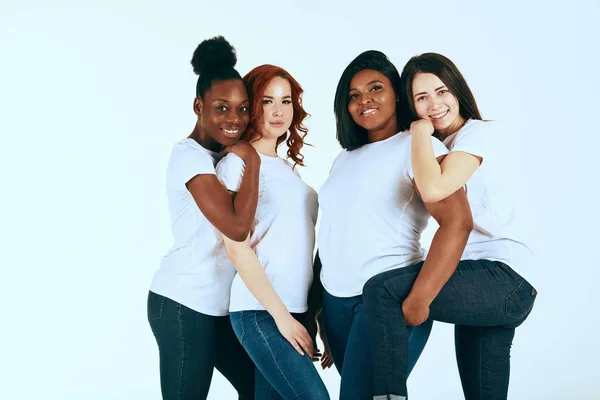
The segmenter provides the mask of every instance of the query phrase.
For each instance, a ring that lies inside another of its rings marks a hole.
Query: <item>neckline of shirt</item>
[[[261,161],[274,162],[278,162],[279,160],[283,161],[283,159],[281,157],[277,156],[272,156],[266,155],[262,153],[257,151],[258,154],[261,159]]]
[[[191,143],[191,145],[196,147],[207,153],[213,157],[218,158],[220,158],[218,152],[210,151],[212,150],[207,149],[191,138],[186,138],[182,141],[186,141],[189,143]]]
[[[372,146],[389,142],[395,138],[402,136],[404,134],[408,134],[411,132],[407,131],[400,131],[385,139],[379,141],[366,143],[366,144],[360,147],[361,148],[369,146]]]
[[[473,120],[474,119],[468,119],[463,125],[462,127],[457,130],[457,131],[445,138],[442,142],[445,146],[446,145],[452,141],[458,134],[459,133],[467,127]]]

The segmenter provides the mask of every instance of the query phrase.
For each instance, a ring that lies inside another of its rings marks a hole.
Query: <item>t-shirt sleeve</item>
[[[217,177],[229,191],[237,192],[239,190],[244,173],[245,168],[245,164],[241,158],[231,152],[217,164],[216,171]]]
[[[499,151],[503,145],[502,141],[498,141],[498,136],[496,133],[498,129],[498,122],[473,121],[458,133],[455,141],[450,152],[462,151],[480,157],[483,159],[482,163],[493,158],[495,152]]]
[[[433,151],[434,155],[436,159],[441,156],[443,156],[448,154],[448,150],[444,144],[438,139],[432,136],[431,136]],[[409,168],[409,176],[411,180],[414,179],[414,175],[412,165],[412,161]]]
[[[432,140],[432,145],[434,153],[436,159],[441,156],[446,155],[448,154],[448,150],[444,144],[438,139],[432,136],[431,138]]]
[[[172,152],[168,168],[168,180],[176,188],[182,190],[187,190],[186,184],[196,175],[210,174],[215,175],[215,170],[212,157],[207,153],[199,149],[194,148],[190,146],[177,145]]]

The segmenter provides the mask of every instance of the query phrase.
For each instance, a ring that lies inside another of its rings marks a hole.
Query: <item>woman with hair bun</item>
[[[258,173],[261,160],[253,147],[244,142],[237,142],[249,122],[249,98],[240,74],[234,68],[237,60],[234,48],[220,35],[202,42],[195,51],[191,62],[195,73],[199,75],[193,107],[197,120],[192,133],[174,145],[167,167],[167,191],[174,244],[164,258],[151,283],[148,301],[148,319],[159,348],[161,388],[163,399],[206,399],[215,367],[233,384],[241,399],[254,399],[254,365],[238,341],[232,329],[228,314],[231,283],[236,271],[231,264],[218,258],[216,250],[222,234],[235,241],[243,241],[247,236],[254,218],[258,194]],[[215,166],[220,158],[219,154],[224,148],[244,161],[245,168],[236,197],[232,197],[216,177]]]
[[[258,203],[256,213],[256,221],[248,240],[242,243],[236,242],[224,235],[226,250],[238,273],[234,279],[231,290],[230,315],[232,326],[238,338],[256,365],[256,399],[305,399],[310,400],[329,399],[329,395],[313,363],[313,341],[301,322],[305,322],[308,309],[307,299],[313,278],[313,256],[318,205],[316,192],[300,178],[296,166],[304,165],[301,150],[307,130],[302,124],[307,115],[302,106],[301,97],[303,90],[296,80],[284,69],[271,65],[262,65],[252,70],[244,78],[251,102],[251,116],[249,125],[242,137],[256,149],[261,159]],[[243,160],[236,154],[228,154],[217,166],[217,176],[230,191],[239,195],[245,168]],[[286,142],[288,161],[278,157],[277,146]]]

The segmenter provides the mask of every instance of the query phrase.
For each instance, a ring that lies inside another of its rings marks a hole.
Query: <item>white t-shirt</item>
[[[297,171],[282,158],[265,156],[259,153],[261,158],[258,201],[254,225],[250,238],[250,242],[274,289],[290,312],[301,313],[307,311],[307,298],[313,277],[313,253],[315,241],[315,227],[318,210],[317,193],[301,179]],[[216,167],[217,176],[230,191],[238,192],[244,170],[244,162],[234,154],[228,154]],[[234,278],[231,289],[230,311],[265,310],[247,288],[238,273]],[[223,245],[219,251],[226,253]]]
[[[149,290],[175,301],[198,312],[213,316],[223,316],[228,314],[230,287],[236,271],[227,258],[219,260],[215,250],[221,236],[219,232],[203,215],[185,184],[196,175],[207,174],[215,174],[214,166],[218,160],[218,155],[204,148],[190,138],[176,142],[168,163],[167,172],[167,193],[171,218],[171,227],[174,240],[174,244],[162,261],[160,268],[155,274]]]
[[[533,285],[532,276],[532,256],[525,237],[526,231],[523,223],[524,219],[520,218],[518,205],[519,193],[515,193],[514,187],[511,183],[513,170],[511,160],[510,146],[512,142],[508,134],[503,132],[499,123],[476,120],[469,120],[461,129],[444,140],[444,144],[453,152],[460,151],[482,157],[482,162],[467,183],[465,188],[473,216],[474,227],[461,259],[484,259],[500,261],[509,266]]]
[[[324,288],[331,294],[338,297],[350,297],[360,295],[367,280],[384,271],[415,264],[424,259],[424,251],[420,245],[420,237],[428,222],[430,215],[414,190],[411,162],[411,150],[412,136],[409,131],[404,131],[382,141],[371,143],[351,151],[343,150],[335,161],[328,178],[319,193],[319,202],[321,209],[321,224],[318,236],[318,248],[322,263],[321,278]],[[435,157],[447,154],[447,149],[439,140],[432,138]]]

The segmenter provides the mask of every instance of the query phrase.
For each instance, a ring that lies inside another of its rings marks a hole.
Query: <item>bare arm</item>
[[[320,278],[320,273],[322,264],[317,249],[317,251],[313,265],[313,279],[311,287],[309,291],[308,298],[308,313],[318,317],[322,308],[322,303],[321,305],[323,287]]]
[[[439,227],[434,236],[424,264],[415,282],[409,296],[414,296],[430,304],[435,298],[454,272],[466,245],[470,233],[473,227],[473,222],[469,204],[464,189],[460,189],[442,201],[435,203],[425,203],[426,208],[438,223]]]
[[[273,288],[256,254],[250,246],[248,239],[242,242],[233,241],[224,236],[225,244],[228,256],[248,289],[260,303],[276,320],[287,317],[289,313],[282,301]]]
[[[313,343],[307,331],[288,311],[286,307],[272,286],[256,254],[249,245],[249,238],[242,242],[231,240],[224,235],[224,240],[228,255],[235,268],[246,286],[258,301],[273,318],[282,334],[296,349],[299,353],[303,355],[302,349],[304,349],[311,358],[313,357]]]
[[[407,325],[418,325],[426,321],[429,316],[429,306],[455,271],[466,244],[473,225],[469,204],[462,188],[439,203],[425,203],[426,207],[439,224],[439,228],[435,234],[428,254],[419,274],[409,294],[402,304],[402,312]]]
[[[322,306],[322,295],[323,287],[320,278],[321,263],[318,251],[317,251],[313,265],[313,280],[309,291],[307,300],[308,308],[306,315],[305,325],[309,334],[313,341],[316,349],[316,336],[320,328],[323,334],[322,313],[321,314]],[[317,320],[320,323],[317,325]]]
[[[411,123],[412,143],[412,152],[411,156],[415,182],[419,188],[421,196],[424,202],[433,203],[443,200],[465,185],[468,180],[481,164],[482,158],[465,152],[451,152],[440,165],[436,160],[431,141],[431,134],[433,134],[433,126],[430,121],[421,120]]]
[[[246,239],[254,219],[257,204],[260,158],[256,153],[243,154],[246,167],[237,196],[232,196],[216,177],[216,175],[208,174],[194,176],[186,185],[204,216],[222,233],[229,238],[236,241],[242,241]]]
[[[330,368],[333,363],[329,350],[322,309],[322,304],[323,286],[320,277],[320,273],[322,266],[318,250],[313,263],[313,281],[308,296],[308,306],[306,326],[313,340],[315,347],[316,355],[321,356],[321,363],[322,369]],[[324,351],[322,357],[316,345],[316,336],[318,332],[324,346]],[[313,360],[318,359],[314,356]]]

